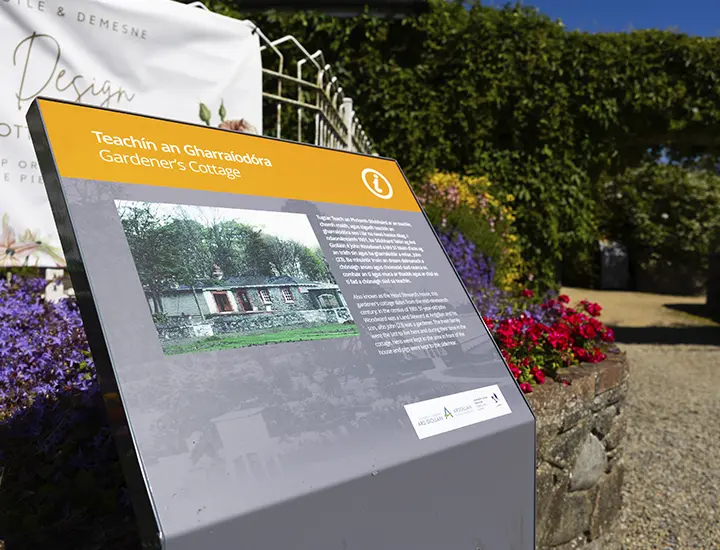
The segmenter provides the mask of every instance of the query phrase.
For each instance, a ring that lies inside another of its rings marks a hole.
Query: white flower
[[[661,217],[663,220],[667,220],[669,218],[669,214],[667,213],[663,213],[662,212]]]

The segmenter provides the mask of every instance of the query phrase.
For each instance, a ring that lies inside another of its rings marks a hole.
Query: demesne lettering
[[[77,22],[125,35],[142,40],[147,40],[147,30],[142,28],[137,27],[122,21],[114,20],[110,18],[99,16],[89,12],[79,12],[77,14]]]
[[[55,90],[75,103],[81,103],[95,99],[100,107],[109,107],[113,101],[118,105],[124,101],[131,102],[136,96],[108,80],[100,82],[80,74],[74,74],[60,67],[62,50],[59,42],[51,35],[34,32],[18,43],[13,52],[13,65],[22,68],[19,87],[15,94],[19,111],[24,109],[24,104],[30,102],[47,90]]]

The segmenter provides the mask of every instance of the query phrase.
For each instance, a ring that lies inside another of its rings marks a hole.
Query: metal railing
[[[346,96],[330,66],[325,60],[323,52],[319,50],[312,54],[294,37],[289,35],[272,41],[256,25],[254,31],[260,38],[263,64],[264,134],[275,137],[337,149],[374,154],[372,142],[364,131],[354,111],[352,98]],[[208,10],[206,6],[200,2],[193,2],[187,5]],[[289,69],[294,69],[295,74],[290,74]]]
[[[263,134],[270,136],[337,149],[376,155],[371,141],[364,131],[354,111],[352,98],[347,97],[320,50],[310,54],[297,39],[288,35],[271,42],[255,24],[254,32],[260,37],[263,60]],[[74,294],[66,276],[65,283],[55,284],[56,277],[62,277],[63,273],[50,270],[45,274],[49,283],[45,298],[54,301],[65,295]],[[196,1],[186,5],[208,10],[202,2]],[[294,65],[296,72],[295,76],[287,74],[287,67]]]

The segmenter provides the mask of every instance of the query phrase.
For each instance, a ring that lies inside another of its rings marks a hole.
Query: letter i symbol
[[[379,179],[378,174],[373,174],[373,184],[374,188],[377,192],[382,194],[383,192],[381,188],[379,186]]]

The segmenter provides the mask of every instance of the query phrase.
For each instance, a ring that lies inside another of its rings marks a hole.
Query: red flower
[[[514,366],[509,366],[509,368],[516,380],[517,379],[518,379],[521,374],[521,370],[518,367]]]
[[[580,347],[574,346],[572,350],[576,357],[581,361],[586,361],[590,359],[590,354],[585,349]]]
[[[580,326],[580,333],[584,338],[589,339],[593,339],[596,337],[597,333],[596,329],[590,324]]]
[[[538,384],[543,384],[545,381],[546,376],[544,372],[540,369],[536,367],[535,366],[532,370],[531,368],[531,373],[534,377]]]
[[[602,310],[602,308],[599,304],[595,303],[589,303],[585,305],[587,311],[591,316],[595,317],[599,316]]]
[[[520,386],[521,390],[525,393],[530,393],[534,390],[532,390],[532,386],[528,383],[521,383]]]
[[[568,303],[570,302],[570,298],[566,295],[563,294],[558,296],[558,300],[563,303]]]
[[[534,293],[532,290],[528,289],[524,289],[521,294],[522,294],[523,297],[530,298],[534,297]]]
[[[615,339],[613,330],[610,328],[606,328],[604,332],[603,332],[601,336],[604,341],[607,342],[614,342],[614,338]]]

